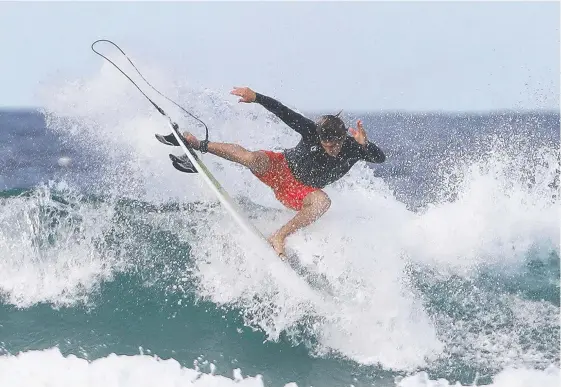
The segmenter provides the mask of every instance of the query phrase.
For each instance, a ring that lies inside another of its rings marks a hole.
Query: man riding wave
[[[239,102],[260,104],[279,118],[286,124],[302,136],[300,142],[293,148],[278,152],[263,150],[250,151],[236,144],[201,141],[187,131],[183,135],[190,146],[203,153],[208,152],[247,167],[261,181],[272,189],[277,199],[285,206],[297,212],[293,218],[270,236],[268,240],[279,255],[283,256],[285,240],[290,234],[316,221],[330,208],[331,200],[322,188],[336,181],[345,175],[357,161],[362,160],[374,163],[381,163],[385,161],[385,155],[379,147],[368,140],[361,121],[357,121],[357,127],[347,129],[339,115],[323,115],[315,122],[295,112],[273,98],[257,93],[247,87],[235,87],[230,93],[239,97]],[[180,145],[171,133],[167,136],[160,136],[160,141],[173,145]],[[189,160],[183,157],[180,161],[185,169],[189,172]]]

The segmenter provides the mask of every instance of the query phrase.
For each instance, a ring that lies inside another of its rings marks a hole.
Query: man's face
[[[322,146],[328,155],[334,157],[338,155],[342,148],[345,139],[344,137],[340,139],[320,140]]]

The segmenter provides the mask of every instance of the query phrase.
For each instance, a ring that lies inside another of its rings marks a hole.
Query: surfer
[[[250,151],[237,144],[201,141],[187,131],[183,134],[186,141],[195,149],[203,153],[208,152],[220,157],[240,164],[248,168],[261,181],[272,189],[276,197],[283,205],[297,212],[293,218],[270,236],[268,240],[279,255],[284,256],[284,247],[287,236],[319,219],[330,208],[331,200],[322,188],[336,181],[345,175],[358,160],[376,163],[385,162],[385,155],[377,145],[367,140],[367,136],[361,121],[357,121],[356,128],[347,129],[339,114],[322,116],[315,122],[290,109],[275,99],[256,92],[247,87],[235,87],[230,93],[239,97],[239,102],[248,103],[258,103],[274,114],[303,137],[294,148],[278,152],[263,150]],[[185,165],[174,165],[179,169],[183,168],[187,172],[194,171],[186,157],[174,162]],[[173,134],[166,136],[160,136],[159,140],[170,145],[179,145]]]

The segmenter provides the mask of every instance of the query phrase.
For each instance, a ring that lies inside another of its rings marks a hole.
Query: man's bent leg
[[[308,194],[304,199],[302,208],[291,220],[272,235],[269,239],[275,250],[279,255],[284,254],[284,244],[287,236],[304,227],[309,225],[318,219],[329,209],[331,202],[327,194],[321,190],[317,190]]]
[[[223,158],[240,164],[250,169],[253,173],[260,174],[265,173],[269,166],[269,158],[263,151],[250,151],[239,145],[235,144],[212,142],[208,142],[208,152]]]

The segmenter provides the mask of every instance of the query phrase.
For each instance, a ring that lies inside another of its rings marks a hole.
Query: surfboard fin
[[[162,143],[166,145],[175,146],[179,146],[179,144],[173,133],[169,133],[171,134],[165,135],[155,134],[156,139]]]
[[[197,173],[196,169],[186,155],[182,156],[179,157],[172,154],[168,154],[172,162],[172,165],[178,170],[182,172],[189,173]]]

